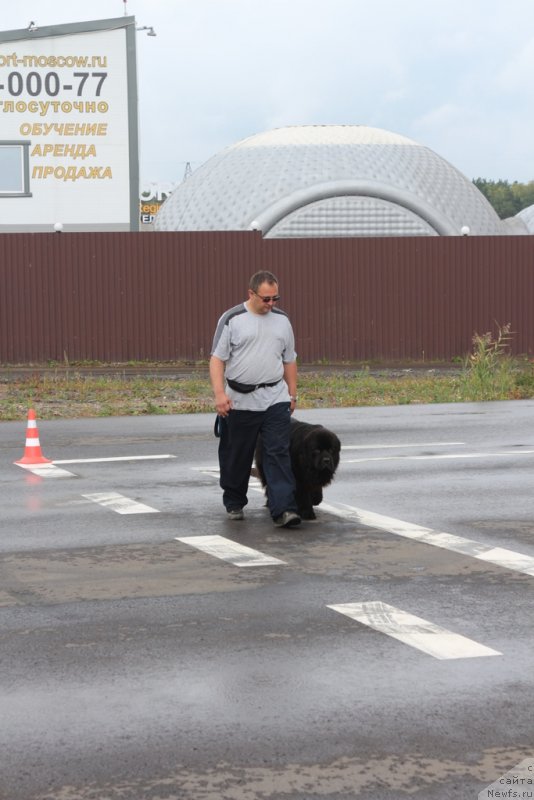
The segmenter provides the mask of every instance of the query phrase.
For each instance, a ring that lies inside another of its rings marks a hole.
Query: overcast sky
[[[534,0],[291,0],[126,0],[38,0],[0,0],[0,29],[8,30],[26,27],[31,19],[39,26],[124,16],[124,8],[141,25],[153,25],[158,37],[137,33],[141,178],[143,182],[181,181],[187,161],[194,169],[223,148],[256,133],[291,124],[362,124],[397,132],[433,149],[467,176],[525,182],[534,180]]]

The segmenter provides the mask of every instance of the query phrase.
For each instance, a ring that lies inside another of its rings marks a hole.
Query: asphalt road
[[[314,520],[289,531],[274,529],[253,480],[244,522],[228,522],[220,500],[212,415],[37,422],[42,452],[55,462],[40,475],[12,463],[23,455],[27,423],[0,423],[0,798],[13,800],[312,800],[470,799],[526,758],[534,759],[533,685],[534,681],[533,597],[534,577],[534,401],[303,411],[297,417],[332,427],[344,444],[339,472]]]

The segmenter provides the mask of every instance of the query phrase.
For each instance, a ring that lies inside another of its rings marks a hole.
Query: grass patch
[[[521,399],[534,398],[534,369],[531,361],[510,359],[498,334],[495,340],[484,338],[474,343],[474,354],[480,354],[456,369],[433,370],[419,367],[376,372],[366,369],[341,367],[334,369],[300,370],[298,409],[341,407],[377,406]],[[156,366],[146,374],[129,375],[113,367],[107,375],[97,375],[85,370],[39,370],[21,375],[11,368],[0,373],[0,421],[26,419],[28,409],[34,407],[40,419],[116,416],[157,415],[214,412],[213,400],[207,368],[180,376],[158,374]],[[491,364],[481,364],[486,354]]]
[[[104,366],[88,364],[22,368],[10,367],[0,371],[0,421],[25,419],[29,408],[34,407],[40,419],[197,413],[214,411],[207,364],[175,365],[176,369],[165,365],[143,363]],[[304,369],[299,372],[299,409],[342,407],[377,406],[526,399],[534,397],[534,366],[531,360],[514,358],[510,355],[511,325],[498,326],[495,337],[491,332],[473,335],[472,350],[461,367],[429,369],[420,364],[411,364],[409,368],[370,369],[369,365],[355,367],[340,365],[335,368],[325,365]]]

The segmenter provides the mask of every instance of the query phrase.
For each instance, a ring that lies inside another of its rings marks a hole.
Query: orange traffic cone
[[[42,455],[39,439],[39,434],[36,422],[36,415],[34,410],[30,408],[28,415],[27,430],[26,435],[25,450],[23,458],[13,463],[24,465],[51,463],[51,460],[46,458]]]

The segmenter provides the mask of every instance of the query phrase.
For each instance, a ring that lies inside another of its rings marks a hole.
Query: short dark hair
[[[249,288],[256,293],[261,284],[266,283],[271,285],[279,283],[277,277],[272,273],[268,271],[263,270],[255,273],[250,279],[249,284]]]

